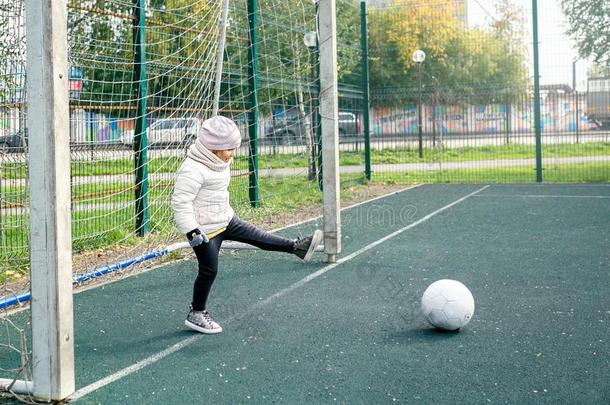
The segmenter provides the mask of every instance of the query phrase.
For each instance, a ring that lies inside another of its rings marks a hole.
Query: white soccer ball
[[[474,312],[474,300],[473,296],[467,287],[463,284],[457,281],[448,279],[442,279],[431,284],[425,291],[421,300],[421,306],[423,314],[428,322],[433,326],[442,329],[453,331],[457,330],[468,324],[472,317]]]

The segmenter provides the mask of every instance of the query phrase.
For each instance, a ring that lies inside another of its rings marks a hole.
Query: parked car
[[[160,119],[151,124],[147,129],[147,145],[150,147],[173,146],[186,146],[192,143],[196,138],[200,128],[200,121],[196,118],[168,118],[166,119]],[[122,140],[123,144],[133,145],[133,140],[134,134],[131,132],[124,136]]]
[[[360,122],[354,113],[350,112],[338,112],[338,117],[339,137],[355,137],[361,135],[360,126]]]
[[[5,153],[10,153],[23,152],[28,144],[28,139],[27,130],[22,130],[12,134],[4,136],[0,136],[0,152]]]
[[[291,110],[286,110],[280,115],[274,115],[272,122],[265,128],[265,137],[271,140],[275,145],[296,145],[306,143],[305,118],[302,114],[298,113],[296,109],[289,109]],[[311,119],[311,115],[307,118]]]
[[[273,143],[284,145],[296,145],[306,143],[306,132],[305,128],[306,118],[311,120],[311,116],[304,116],[293,109],[287,111],[279,117],[274,117],[273,121],[265,128],[265,137],[271,139]],[[338,127],[340,139],[359,136],[361,134],[360,127],[360,122],[355,114],[351,112],[338,112]]]

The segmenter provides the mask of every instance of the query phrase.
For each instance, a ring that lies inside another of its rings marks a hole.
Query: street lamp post
[[[421,66],[424,61],[426,56],[424,50],[416,50],[412,56],[412,60],[417,64],[418,88],[418,144],[419,158],[423,158],[423,138],[422,115],[422,107],[421,92],[422,88],[421,79]]]

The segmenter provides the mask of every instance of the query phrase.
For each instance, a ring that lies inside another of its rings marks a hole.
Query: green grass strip
[[[471,146],[455,148],[425,148],[423,159],[419,158],[417,148],[389,148],[372,151],[372,164],[414,163],[429,162],[458,162],[482,160],[529,159],[534,159],[534,145],[512,145],[494,146]],[[87,176],[129,174],[133,173],[133,161],[128,159],[89,162],[85,161],[72,161],[72,177]],[[610,156],[610,142],[597,142],[595,143],[543,145],[543,157],[571,157]],[[308,163],[308,155],[305,151],[301,153],[264,155],[259,156],[259,169],[269,169],[307,167]],[[179,167],[184,157],[163,157],[150,159],[148,169],[149,173],[174,173]],[[22,179],[27,177],[27,165],[20,163],[5,163],[0,171],[0,179]],[[340,153],[340,166],[356,165],[364,164],[364,150],[358,151],[344,151]],[[234,161],[233,168],[246,170],[248,166],[248,156],[237,156]]]

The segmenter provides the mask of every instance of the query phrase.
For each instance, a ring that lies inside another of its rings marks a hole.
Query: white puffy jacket
[[[190,231],[199,228],[207,234],[214,233],[226,227],[234,215],[234,211],[230,205],[228,188],[230,181],[230,168],[220,171],[214,171],[202,163],[190,158],[186,158],[177,172],[174,192],[171,199],[171,204],[177,226],[181,233],[185,234]]]

